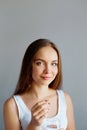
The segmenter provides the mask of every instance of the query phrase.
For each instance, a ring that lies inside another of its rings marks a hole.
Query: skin
[[[44,47],[37,52],[34,58],[34,60],[32,64],[32,76],[33,80],[31,84],[31,87],[29,91],[25,93],[20,95],[24,102],[31,112],[32,114],[32,118],[30,123],[27,128],[27,130],[39,130],[39,128],[43,121],[46,117],[52,117],[56,115],[57,113],[58,107],[57,109],[57,95],[56,90],[50,89],[48,86],[55,78],[58,72],[57,63],[58,65],[58,57],[56,51],[52,48],[48,46],[49,47]],[[18,112],[16,104],[13,98],[12,97],[6,101],[4,105],[4,115],[5,129],[8,130],[21,130],[20,122],[18,116]],[[73,105],[70,97],[69,94],[65,93],[64,92],[65,96],[67,105],[67,117],[68,123],[67,130],[75,130],[75,126],[73,109]],[[52,107],[54,104],[56,107]],[[60,129],[63,130],[65,129]],[[55,99],[55,103],[54,101]]]

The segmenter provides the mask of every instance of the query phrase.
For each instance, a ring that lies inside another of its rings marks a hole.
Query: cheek
[[[42,70],[40,69],[37,68],[39,67],[33,67],[32,70],[32,75],[36,75],[41,73]]]
[[[32,75],[36,75],[37,71],[37,69],[33,68],[32,69]]]
[[[57,68],[54,72],[54,79],[56,77],[58,73],[58,69]]]
[[[33,68],[32,71],[32,78],[34,81],[37,76],[37,70]]]
[[[56,71],[54,75],[55,75],[55,78],[58,73],[58,71]]]
[[[54,68],[53,73],[54,71],[55,76],[58,72],[58,68]]]

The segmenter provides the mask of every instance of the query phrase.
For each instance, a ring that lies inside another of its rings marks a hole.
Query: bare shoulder
[[[75,125],[74,111],[73,105],[71,97],[68,93],[64,92],[65,97],[67,106],[67,117],[68,123],[67,130],[76,130]]]
[[[3,106],[4,114],[5,115],[12,113],[17,114],[17,107],[13,97],[10,98],[5,101]]]
[[[3,114],[4,118],[5,129],[7,130],[11,129],[10,130],[12,129],[13,130],[17,129],[15,130],[19,130],[20,128],[20,124],[19,120],[18,111],[15,101],[13,97],[10,98],[5,101],[3,108],[4,106],[3,110]],[[8,121],[8,119],[9,119],[9,120]]]
[[[65,98],[70,98],[70,94],[69,93],[64,91]]]
[[[64,93],[67,105],[69,105],[73,106],[71,97],[69,93],[65,92]]]
[[[10,107],[9,108],[17,106],[16,105],[13,97],[12,97],[8,99],[4,102],[4,109],[6,106],[6,108]]]

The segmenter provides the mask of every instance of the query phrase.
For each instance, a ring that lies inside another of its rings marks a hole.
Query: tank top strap
[[[57,93],[58,91],[59,99],[59,104],[61,108],[62,106],[66,108],[65,109],[67,108],[65,96],[63,90],[58,90]]]
[[[14,95],[13,97],[16,103],[18,110],[19,118],[21,121],[24,115],[24,113],[31,115],[31,113],[26,105],[22,99],[19,95]]]
[[[31,112],[30,111],[22,99],[21,96],[17,95],[14,95],[13,97],[17,106],[19,117],[19,121],[20,119],[21,126],[23,130],[27,130],[26,129],[28,125],[31,120]]]

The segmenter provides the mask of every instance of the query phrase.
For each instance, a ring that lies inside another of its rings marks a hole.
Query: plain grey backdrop
[[[0,0],[0,130],[4,130],[3,111],[3,104],[7,98],[9,98],[13,92],[15,88],[18,78],[20,70],[22,58],[27,47],[31,42],[39,38],[47,38],[51,40],[56,43],[60,51],[62,57],[63,79],[63,86],[64,90],[68,92],[71,96],[73,102],[74,108],[76,126],[77,130],[87,130],[87,101],[86,103],[87,95],[87,0]]]

